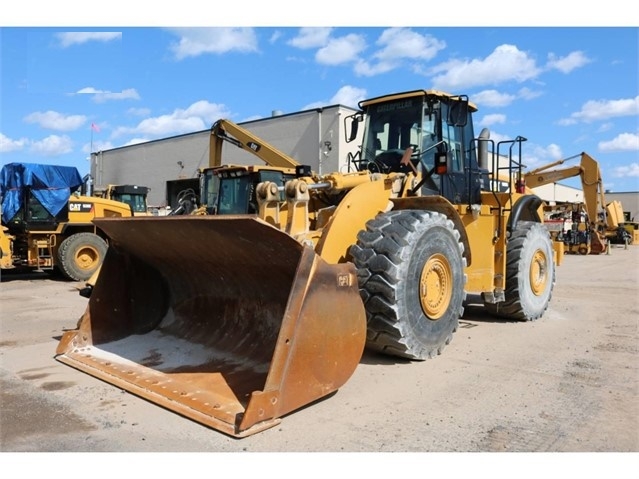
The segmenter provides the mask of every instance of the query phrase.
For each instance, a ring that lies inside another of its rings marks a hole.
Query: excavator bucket
[[[256,217],[246,216],[196,216],[113,218],[96,219],[94,223],[108,235],[111,243],[78,328],[64,333],[56,349],[57,360],[232,437],[246,437],[278,424],[283,416],[337,390],[348,380],[359,363],[364,348],[366,323],[364,307],[359,294],[356,274],[353,264],[328,264],[309,247]]]

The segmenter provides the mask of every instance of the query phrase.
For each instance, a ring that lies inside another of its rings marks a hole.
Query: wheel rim
[[[540,250],[537,250],[534,255],[531,263],[530,272],[530,282],[532,291],[536,296],[540,296],[545,291],[548,281],[548,265],[547,258],[544,252]]]
[[[427,317],[433,320],[437,320],[443,316],[447,310],[451,301],[453,285],[453,276],[451,267],[446,257],[440,254],[435,254],[428,259],[423,268],[420,279],[420,302],[423,310]]]
[[[74,258],[77,267],[83,270],[88,270],[94,268],[97,264],[100,258],[100,254],[98,250],[89,246],[82,246],[77,252]]]

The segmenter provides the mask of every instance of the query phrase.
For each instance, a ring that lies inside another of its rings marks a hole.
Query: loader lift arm
[[[240,126],[226,119],[220,119],[214,123],[211,129],[210,140],[210,145],[209,168],[213,168],[222,166],[222,151],[223,141],[227,141],[232,144],[255,155],[270,166],[289,168],[294,168],[300,164],[297,161],[271,145],[270,145]]]

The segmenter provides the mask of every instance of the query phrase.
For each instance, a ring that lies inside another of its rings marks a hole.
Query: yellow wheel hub
[[[99,252],[95,249],[88,246],[84,246],[78,250],[75,256],[75,262],[77,266],[83,270],[85,270],[93,268],[99,260]]]
[[[437,320],[443,316],[447,310],[451,300],[453,288],[453,276],[450,264],[445,256],[439,254],[435,254],[428,259],[423,268],[420,279],[420,302],[423,310],[427,317],[433,320]]]
[[[547,258],[544,252],[540,250],[537,250],[532,259],[529,273],[530,283],[532,291],[536,296],[540,296],[546,289],[547,283],[549,279],[548,276],[548,265]]]

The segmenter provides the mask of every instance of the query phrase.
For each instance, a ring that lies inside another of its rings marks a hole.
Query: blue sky
[[[345,23],[326,28],[327,20],[311,18],[259,21],[260,9],[243,8],[234,21],[213,15],[207,23],[218,27],[195,27],[202,22],[193,13],[185,19],[173,12],[159,12],[158,18],[134,15],[118,21],[95,11],[70,17],[47,16],[47,5],[34,23],[27,3],[14,16],[0,20],[0,163],[24,161],[76,166],[83,176],[89,170],[88,153],[206,129],[221,116],[239,122],[271,116],[273,109],[288,113],[318,106],[340,104],[356,107],[359,100],[397,91],[433,88],[468,96],[480,108],[475,117],[476,134],[486,126],[495,140],[524,136],[524,162],[531,168],[586,151],[600,163],[605,187],[613,191],[639,191],[639,27],[625,24],[625,19],[588,18],[585,25],[568,23],[564,26],[505,26],[484,21],[453,26],[436,16],[409,19],[412,26],[402,26],[397,16],[387,16],[387,26],[358,25],[351,15],[340,17]],[[543,17],[544,4],[530,15]],[[109,13],[125,7],[117,0]],[[322,2],[338,12],[342,5]],[[530,14],[519,9],[516,19]],[[287,8],[269,1],[275,10]],[[577,186],[576,180],[562,183]]]

